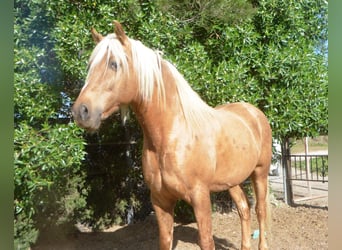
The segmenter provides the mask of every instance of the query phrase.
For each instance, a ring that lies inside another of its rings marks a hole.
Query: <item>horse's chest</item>
[[[152,192],[156,192],[160,193],[165,192],[169,193],[178,198],[184,198],[184,194],[186,194],[187,189],[184,180],[184,174],[182,170],[180,165],[173,154],[146,154],[143,160],[143,168],[144,176],[145,180]]]

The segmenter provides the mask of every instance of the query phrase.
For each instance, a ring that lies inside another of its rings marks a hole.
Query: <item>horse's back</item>
[[[230,103],[218,106],[215,109],[217,110],[226,111],[231,114],[235,115],[241,119],[249,126],[253,129],[258,129],[254,132],[257,134],[263,135],[268,137],[271,136],[271,129],[267,118],[263,112],[259,109],[253,105],[248,103],[242,102],[238,102],[234,103]]]
[[[216,110],[221,111],[225,111],[226,117],[227,117],[225,122],[227,127],[238,120],[244,124],[247,128],[253,135],[257,144],[258,144],[260,148],[260,152],[259,159],[260,164],[265,164],[267,165],[270,160],[272,152],[272,133],[270,125],[268,120],[264,113],[259,109],[253,105],[248,103],[242,102],[238,102],[236,103],[231,103],[223,105],[216,107]]]

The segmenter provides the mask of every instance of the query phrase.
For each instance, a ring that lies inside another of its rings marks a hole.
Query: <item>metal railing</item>
[[[290,171],[290,180],[313,181],[323,182],[328,182],[328,155],[288,155],[287,158],[290,165],[289,169]]]

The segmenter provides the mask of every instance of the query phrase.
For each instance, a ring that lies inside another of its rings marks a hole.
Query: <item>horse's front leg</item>
[[[173,236],[174,210],[175,204],[176,204],[176,200],[172,199],[169,200],[164,198],[160,198],[152,193],[151,195],[151,199],[152,203],[156,216],[158,224],[159,230],[159,246],[160,250],[169,250],[172,248]]]
[[[209,190],[203,190],[197,189],[195,193],[191,196],[191,204],[193,207],[197,222],[198,226],[199,238],[199,245],[202,250],[211,250],[215,249],[214,240],[213,241],[212,230],[211,207],[210,194]]]

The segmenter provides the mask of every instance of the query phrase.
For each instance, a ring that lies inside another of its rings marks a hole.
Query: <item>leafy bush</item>
[[[125,126],[121,125],[119,114],[110,118],[103,123],[99,131],[92,135],[86,135],[86,139],[88,143],[85,149],[87,153],[86,159],[83,166],[87,174],[86,182],[89,188],[86,207],[90,215],[84,222],[91,226],[96,230],[114,224],[132,223],[135,221],[145,218],[152,210],[150,202],[149,190],[144,182],[141,169],[142,135],[137,123],[133,118],[128,120]]]
[[[85,204],[85,196],[87,192],[84,183],[85,177],[81,165],[85,155],[82,131],[72,123],[65,122],[63,108],[66,104],[62,94],[59,82],[61,75],[58,71],[58,65],[50,50],[52,45],[51,40],[47,41],[46,37],[49,26],[45,15],[34,16],[38,10],[34,8],[30,9],[30,5],[36,5],[37,1],[33,2],[17,1],[15,8],[17,14],[15,23],[14,94],[14,223],[14,237],[15,249],[26,249],[35,242],[41,231],[51,226],[75,221],[83,212]],[[43,30],[38,24],[45,23]]]
[[[15,198],[14,202],[15,224],[15,241],[16,249],[23,247],[27,247],[29,243],[34,243],[36,239],[39,230],[55,225],[61,224],[70,221],[75,221],[85,204],[85,200],[83,196],[86,192],[84,188],[84,174],[80,168],[84,154],[83,147],[83,141],[77,137],[81,132],[71,124],[67,125],[51,126],[44,124],[42,129],[37,130],[22,122],[15,130],[14,140],[15,150],[14,162],[15,170],[14,184],[15,188],[14,193]]]

